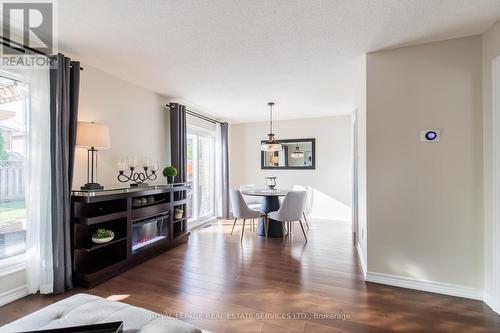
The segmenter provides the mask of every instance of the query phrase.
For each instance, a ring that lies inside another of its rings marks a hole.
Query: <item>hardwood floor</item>
[[[213,332],[253,332],[260,333],[301,332],[305,333],[360,332],[500,332],[500,317],[481,302],[367,283],[363,281],[348,225],[344,222],[312,221],[308,234],[309,242],[305,244],[299,227],[295,226],[292,244],[284,247],[281,239],[262,239],[246,228],[244,241],[240,244],[241,223],[237,225],[234,235],[230,236],[232,221],[227,221],[193,232],[189,242],[149,261],[91,290],[78,289],[64,295],[50,296],[30,296],[0,308],[0,326],[76,292],[87,292],[104,297],[108,297],[158,312],[173,315]],[[319,317],[315,314],[329,315],[334,317]]]

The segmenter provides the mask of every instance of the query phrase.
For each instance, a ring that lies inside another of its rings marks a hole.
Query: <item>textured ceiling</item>
[[[182,102],[215,117],[236,122],[264,120],[268,117],[267,101],[276,101],[276,119],[307,118],[351,113],[354,105],[354,93],[361,55],[367,52],[395,46],[454,38],[483,33],[500,15],[500,0],[238,0],[60,0],[58,8],[59,26],[59,48],[87,63],[123,79]]]

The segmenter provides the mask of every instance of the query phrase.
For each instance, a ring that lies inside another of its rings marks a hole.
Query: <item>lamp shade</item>
[[[282,145],[274,139],[274,134],[270,133],[272,134],[268,134],[268,140],[264,141],[261,142],[261,151],[269,152],[273,152],[282,150]]]
[[[77,130],[76,147],[89,148],[110,149],[110,143],[109,128],[105,125],[92,122],[78,122],[77,126]]]
[[[291,158],[297,158],[295,159],[302,158],[304,157],[304,152],[300,150],[300,147],[298,146],[296,146],[295,150],[290,154]]]

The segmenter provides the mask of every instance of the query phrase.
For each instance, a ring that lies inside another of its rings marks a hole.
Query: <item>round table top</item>
[[[255,196],[274,197],[285,196],[288,192],[287,190],[283,190],[277,189],[272,190],[267,188],[263,189],[249,189],[241,191],[242,194],[251,196]]]

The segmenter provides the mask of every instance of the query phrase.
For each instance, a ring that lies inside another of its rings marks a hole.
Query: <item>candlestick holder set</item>
[[[153,166],[149,160],[144,161],[141,172],[137,168],[137,164],[134,160],[127,163],[118,162],[118,173],[117,180],[124,183],[129,182],[133,182],[129,185],[132,187],[146,187],[149,185],[144,181],[155,181],[157,178],[157,171],[160,169],[157,161]],[[128,174],[125,172],[128,171]]]

